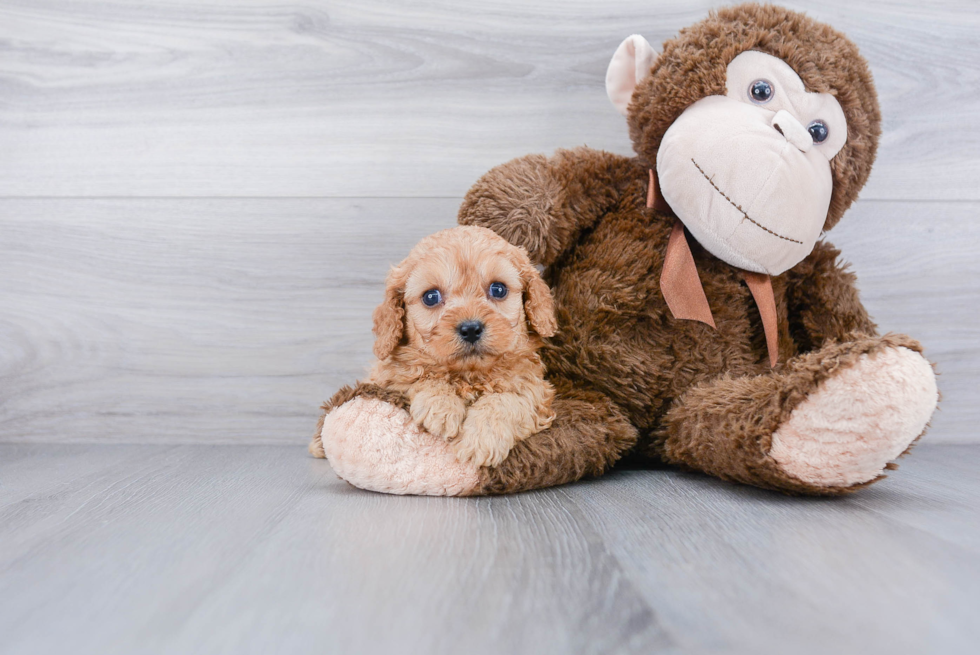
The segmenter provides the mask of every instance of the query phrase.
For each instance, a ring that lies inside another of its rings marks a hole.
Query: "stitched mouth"
[[[802,245],[804,242],[784,236],[772,230],[750,217],[741,206],[736,203],[716,185],[708,174],[698,165],[696,161],[692,158],[691,160],[694,165],[711,186],[734,207],[752,224],[770,234],[781,239],[794,243]]]

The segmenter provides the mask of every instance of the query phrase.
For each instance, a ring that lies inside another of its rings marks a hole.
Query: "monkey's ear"
[[[375,310],[373,314],[373,329],[376,339],[373,347],[374,353],[379,360],[383,360],[389,357],[403,338],[405,328],[404,323],[405,311],[404,307],[403,276],[400,268],[393,268],[387,277],[384,301]]]
[[[655,58],[655,54],[652,48],[645,38],[639,35],[631,35],[622,42],[614,54],[607,69],[606,80],[606,86],[607,94],[612,103],[622,115],[626,115],[628,106],[634,90],[638,83],[649,75]]]

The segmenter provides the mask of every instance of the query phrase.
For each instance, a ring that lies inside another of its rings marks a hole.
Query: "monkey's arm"
[[[558,150],[554,156],[530,155],[518,158],[492,169],[477,181],[466,195],[460,209],[458,219],[459,224],[488,227],[512,243],[525,248],[534,263],[549,266],[576,240],[582,231],[592,226],[598,218],[611,209],[630,185],[643,185],[632,190],[645,194],[645,171],[632,159],[602,151],[582,147],[571,150]]]
[[[812,253],[802,262],[787,273],[788,290],[787,295],[790,329],[804,353],[818,349],[829,340],[840,342],[853,339],[855,335],[868,336],[877,336],[877,329],[860,300],[856,284],[856,276],[837,260],[841,252],[830,244],[822,241],[817,243]]]

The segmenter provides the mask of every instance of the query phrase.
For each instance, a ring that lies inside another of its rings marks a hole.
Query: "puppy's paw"
[[[442,394],[417,394],[411,403],[410,412],[413,420],[431,434],[448,439],[453,439],[459,434],[465,418],[467,409],[463,400],[456,395]]]
[[[503,462],[516,442],[512,431],[505,425],[495,425],[486,422],[472,412],[464,422],[457,439],[450,444],[457,457],[461,462],[470,464],[480,467],[486,466],[491,467],[496,466]]]

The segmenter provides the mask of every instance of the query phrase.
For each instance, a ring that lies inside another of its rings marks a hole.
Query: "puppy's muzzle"
[[[473,320],[460,322],[456,327],[457,332],[462,339],[470,344],[476,344],[483,335],[485,328],[483,321]]]

